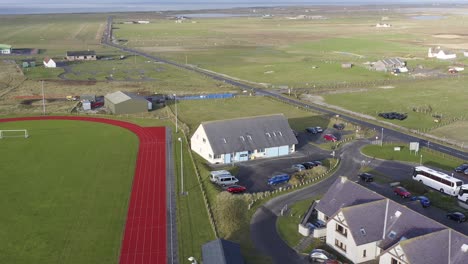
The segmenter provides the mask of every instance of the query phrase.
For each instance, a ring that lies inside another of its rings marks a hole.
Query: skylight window
[[[227,143],[227,140],[224,138],[222,139],[225,144]]]
[[[366,234],[366,232],[364,228],[360,228],[360,230],[361,234],[365,236]]]
[[[264,133],[269,137],[271,137],[270,133],[266,132],[268,133]]]
[[[245,141],[245,138],[242,136],[240,136],[240,139],[243,141]]]
[[[394,239],[396,236],[396,232],[392,231],[388,234],[388,236],[390,239]]]
[[[252,137],[249,135],[247,135],[247,138],[250,140],[252,140]]]

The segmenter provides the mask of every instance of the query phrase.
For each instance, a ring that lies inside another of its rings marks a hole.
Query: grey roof
[[[468,237],[455,231],[448,229],[443,230],[400,242],[400,245],[406,257],[411,264],[433,264],[448,263],[448,256],[449,252],[448,245],[450,245],[450,263],[468,263],[468,252],[463,252],[462,247],[464,244],[468,249]]]
[[[142,100],[147,101],[144,97],[121,91],[117,91],[117,92],[106,94],[105,97],[107,99],[114,104],[116,104],[129,100],[133,99],[136,100]]]
[[[405,66],[405,62],[399,58],[389,58],[381,60],[384,65],[388,67],[393,67],[399,65],[403,66],[404,64]]]
[[[339,177],[334,183],[328,190],[319,202],[316,208],[319,211],[330,217],[342,208],[350,206],[369,202],[384,199],[384,197],[368,189],[363,187],[356,183],[349,180],[345,177]]]
[[[202,254],[203,264],[243,264],[245,263],[241,255],[240,249],[240,245],[236,243],[229,241],[221,239],[217,239],[207,243],[202,246]]]
[[[251,151],[258,149],[297,144],[298,142],[284,115],[280,114],[263,116],[216,121],[204,122],[200,124],[204,129],[214,154],[216,155],[244,151]]]
[[[354,239],[357,245],[361,245],[381,240],[382,236],[384,222],[385,216],[385,208],[387,201],[386,199],[372,202],[356,205],[349,207],[343,208],[342,212],[348,225],[350,232]]]
[[[67,51],[66,54],[66,56],[91,56],[96,55],[95,51]]]
[[[438,231],[446,228],[447,227],[400,204],[390,200],[389,204],[387,221],[385,235],[385,239],[380,242],[379,247],[385,250],[386,249],[392,246],[402,239],[408,239]],[[389,235],[393,232],[394,236]]]

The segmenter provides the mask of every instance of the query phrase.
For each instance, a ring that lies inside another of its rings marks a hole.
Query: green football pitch
[[[122,239],[138,148],[138,137],[131,132],[121,128],[105,124],[75,121],[22,121],[14,122],[0,123],[0,130],[13,129],[27,129],[30,137],[7,137],[0,140],[0,263],[117,263]]]

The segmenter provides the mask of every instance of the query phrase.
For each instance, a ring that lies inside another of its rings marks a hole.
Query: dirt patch
[[[453,34],[434,34],[436,35],[431,35],[436,38],[449,39],[454,39],[463,38],[464,36]]]
[[[101,23],[99,26],[98,30],[97,30],[95,38],[96,40],[100,40],[102,35],[103,35],[103,33],[105,29],[106,25],[105,23]]]
[[[377,88],[386,89],[392,89],[396,87],[392,86],[380,86]]]

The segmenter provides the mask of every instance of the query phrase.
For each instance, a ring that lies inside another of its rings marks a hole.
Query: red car
[[[401,187],[396,187],[394,190],[395,195],[398,195],[402,197],[403,198],[407,198],[411,196],[411,193],[404,188],[400,186]]]
[[[245,191],[246,191],[246,187],[238,185],[231,185],[233,186],[229,186],[226,190],[231,193],[241,193]]]
[[[337,141],[337,138],[332,134],[325,134],[323,137],[325,140],[335,142]]]

